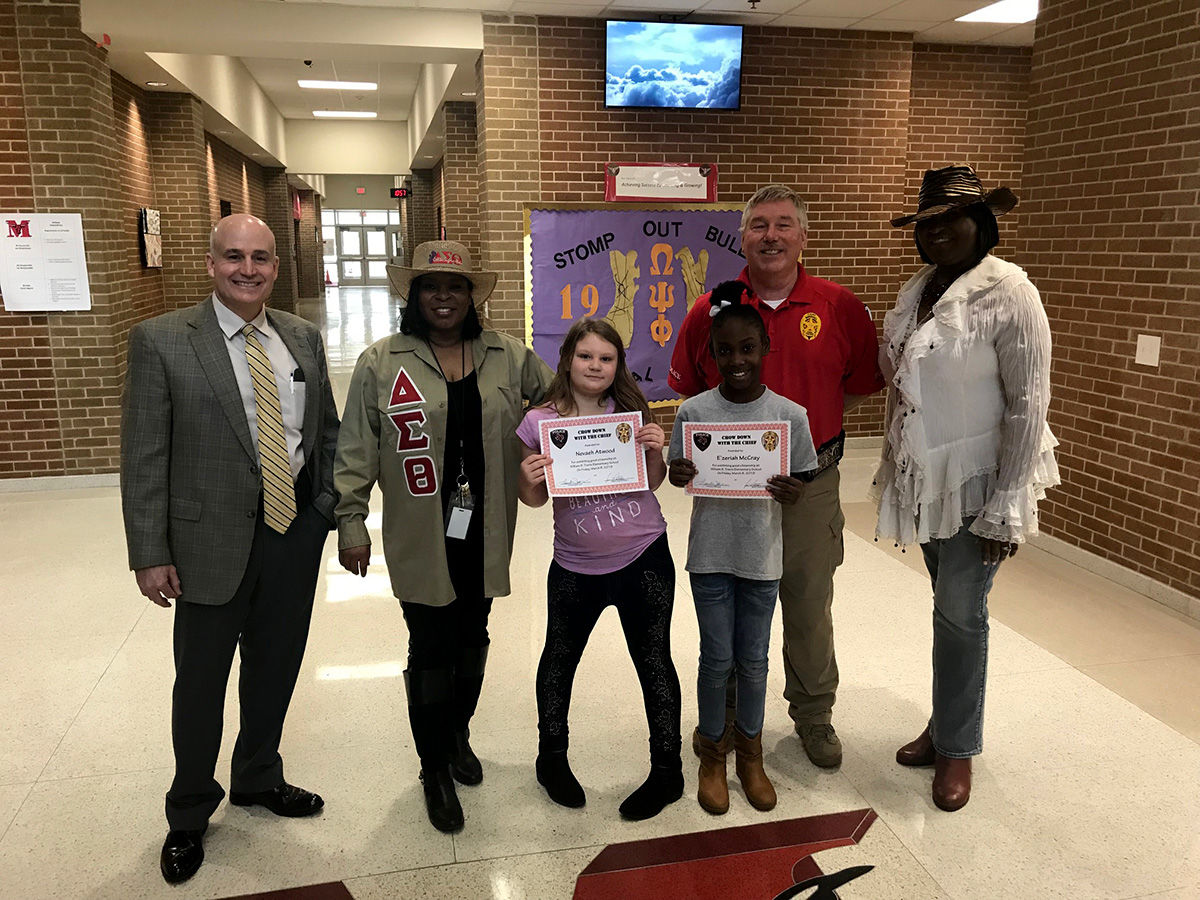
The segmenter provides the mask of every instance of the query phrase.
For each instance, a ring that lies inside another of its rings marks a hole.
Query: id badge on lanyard
[[[469,526],[475,506],[475,499],[471,491],[464,468],[460,473],[454,490],[451,495],[446,508],[446,537],[462,540],[466,538]]]

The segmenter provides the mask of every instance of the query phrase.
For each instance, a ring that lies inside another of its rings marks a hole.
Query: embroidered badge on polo
[[[800,322],[800,332],[805,339],[810,341],[815,339],[818,335],[821,329],[821,318],[815,313],[809,312],[804,314]]]

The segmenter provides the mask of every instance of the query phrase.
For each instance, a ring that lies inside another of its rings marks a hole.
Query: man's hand
[[[170,600],[178,598],[181,594],[181,585],[176,568],[173,564],[147,567],[135,570],[135,576],[139,591],[152,602],[161,607],[168,608],[172,606]]]
[[[684,458],[678,458],[670,461],[668,472],[668,477],[671,484],[677,487],[684,487],[696,476],[697,469],[693,462]]]
[[[773,499],[785,505],[792,505],[796,503],[803,493],[805,483],[789,475],[775,475],[768,479],[767,489]]]
[[[356,547],[346,548],[339,551],[339,563],[350,573],[366,578],[370,558],[371,544]]]
[[[1005,559],[1016,554],[1019,544],[986,538],[979,538],[982,556],[985,564],[992,567],[997,566]]]

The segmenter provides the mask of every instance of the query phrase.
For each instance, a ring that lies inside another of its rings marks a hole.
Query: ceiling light
[[[378,89],[377,82],[342,81],[330,80],[297,80],[299,88],[323,90],[354,90],[373,91]]]
[[[959,17],[954,21],[963,22],[991,23],[1002,24],[1022,24],[1035,20],[1038,12],[1038,0],[1000,0],[966,15]]]
[[[373,111],[331,110],[313,110],[314,117],[325,118],[373,119],[377,117],[377,113]]]
[[[155,87],[164,87],[168,86],[166,82],[156,81],[145,81],[146,86]]]
[[[472,98],[477,96],[477,91],[463,91],[462,94],[463,97],[468,97]]]

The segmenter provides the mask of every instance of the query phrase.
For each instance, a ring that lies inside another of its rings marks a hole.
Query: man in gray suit
[[[123,399],[121,491],[130,565],[142,594],[162,608],[177,600],[173,637],[175,668],[172,714],[175,778],[165,798],[169,832],[161,853],[161,873],[170,884],[189,879],[203,862],[203,832],[225,793],[214,777],[222,733],[224,696],[235,648],[240,648],[239,694],[241,725],[232,756],[230,802],[240,806],[262,805],[278,816],[307,816],[323,808],[321,797],[285,782],[279,748],[284,720],[304,653],[322,548],[333,521],[332,463],[339,425],[319,330],[302,318],[264,308],[279,271],[273,234],[265,223],[250,215],[224,217],[213,231],[206,263],[215,291],[198,305],[141,322],[130,332],[127,377]]]

